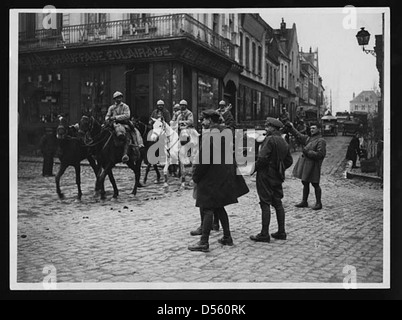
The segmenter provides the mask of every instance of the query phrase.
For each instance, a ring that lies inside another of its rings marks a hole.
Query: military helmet
[[[186,105],[187,107],[187,101],[185,100],[181,100],[179,104],[182,105]]]
[[[114,99],[120,96],[124,96],[123,95],[121,92],[117,91],[113,94],[113,99]]]
[[[157,103],[157,105],[164,105],[164,101],[162,100],[158,100]]]
[[[219,106],[225,106],[226,104],[227,103],[223,100],[222,99],[219,103]]]
[[[179,110],[180,109],[180,105],[179,104],[175,104],[173,107],[173,110]]]

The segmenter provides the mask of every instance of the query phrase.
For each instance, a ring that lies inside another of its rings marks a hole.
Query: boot
[[[295,205],[295,207],[301,208],[306,207],[308,207],[308,202],[307,202],[310,190],[309,188],[309,184],[304,184],[303,182],[303,198],[301,203]]]
[[[200,241],[194,245],[187,246],[190,251],[197,251],[208,252],[209,250],[209,244],[201,241]]]
[[[219,242],[219,243],[223,245],[233,246],[233,240],[231,236],[227,237],[223,236],[225,237],[223,237],[217,241]]]
[[[212,229],[215,231],[219,231],[220,227],[219,226],[219,216],[218,212],[214,211],[213,225]]]
[[[124,163],[128,162],[129,158],[128,153],[129,142],[128,139],[125,143],[123,151],[122,162]]]
[[[202,233],[202,228],[200,225],[197,229],[190,232],[190,235],[193,236],[201,235]]]
[[[262,213],[262,228],[260,233],[255,236],[250,236],[250,239],[257,242],[270,242],[269,229],[270,219],[271,213],[270,209],[270,205],[265,203],[260,202],[260,205]]]
[[[320,186],[319,186],[315,187],[316,204],[315,205],[312,209],[314,210],[318,210],[322,209],[322,204],[321,199],[322,191]]]
[[[287,236],[285,230],[285,212],[282,204],[275,206],[277,220],[278,226],[278,232],[271,234],[271,235],[274,239],[281,240],[286,240]]]

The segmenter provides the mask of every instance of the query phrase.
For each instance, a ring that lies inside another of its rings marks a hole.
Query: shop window
[[[159,100],[160,99],[164,101],[166,106],[170,108],[171,83],[171,79],[170,62],[164,63],[154,63],[154,95],[155,99]]]
[[[171,111],[173,105],[177,103],[182,99],[181,84],[181,65],[176,63],[165,62],[167,63],[154,63],[154,95],[155,99],[159,100],[160,99],[164,100],[166,107]]]
[[[200,73],[198,75],[198,112],[200,113],[204,110],[214,108],[212,109],[216,109],[218,105],[219,99],[219,79]]]
[[[96,117],[98,121],[103,121],[104,118],[107,112],[107,108],[111,103],[107,95],[109,85],[107,77],[107,70],[103,68],[99,69],[88,70],[82,71],[81,76],[81,113],[86,114],[91,113]]]

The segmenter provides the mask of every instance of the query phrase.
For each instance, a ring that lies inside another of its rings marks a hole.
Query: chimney
[[[312,53],[312,49],[310,45],[309,53]]]
[[[355,92],[353,92],[353,99],[355,99]]]

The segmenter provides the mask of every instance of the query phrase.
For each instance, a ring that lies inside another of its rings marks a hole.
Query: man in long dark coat
[[[203,251],[205,252],[209,250],[209,237],[212,226],[214,211],[218,213],[223,231],[223,237],[217,241],[223,245],[233,245],[233,241],[230,232],[228,215],[224,207],[231,204],[238,203],[238,198],[243,195],[249,192],[249,190],[242,175],[238,175],[231,144],[227,149],[226,143],[232,144],[232,135],[230,130],[219,124],[220,114],[215,110],[207,110],[203,112],[203,126],[205,130],[203,131],[201,148],[198,154],[198,164],[194,165],[192,178],[196,185],[195,189],[196,207],[199,207],[202,215],[202,234],[199,242],[187,248],[192,251]],[[220,144],[215,141],[214,137],[220,139]],[[216,160],[220,155],[220,161]],[[227,133],[227,137],[222,136]]]
[[[270,208],[271,204],[275,208],[278,225],[278,232],[271,234],[274,239],[286,240],[285,223],[285,212],[282,203],[283,193],[282,184],[284,180],[284,176],[285,170],[291,166],[293,161],[288,144],[281,136],[280,130],[283,126],[282,122],[276,119],[268,117],[266,121],[266,128],[267,136],[261,146],[255,166],[255,170],[257,173],[256,183],[262,214],[262,225],[261,232],[255,236],[250,236],[251,240],[259,242],[270,242],[269,228],[271,213]]]
[[[356,132],[354,136],[350,142],[348,146],[348,147],[345,159],[347,160],[351,160],[353,164],[352,163],[352,168],[357,168],[356,164],[357,160],[357,158],[360,154],[360,143],[359,138],[360,136],[358,132]]]
[[[315,189],[316,203],[313,208],[314,210],[318,210],[322,209],[322,199],[321,201],[322,191],[320,185],[319,186],[320,180],[322,163],[326,155],[326,142],[321,134],[319,124],[313,124],[310,126],[311,136],[300,134],[293,126],[293,124],[289,123],[290,132],[294,135],[303,146],[302,153],[293,169],[293,176],[302,180],[303,188],[303,195],[302,202],[294,206],[301,208],[308,207],[308,198],[310,190],[309,184],[311,183]]]
[[[44,135],[41,138],[39,144],[40,150],[43,156],[42,176],[47,177],[54,176],[53,172],[54,158],[58,145],[58,143],[54,129],[46,126]]]

